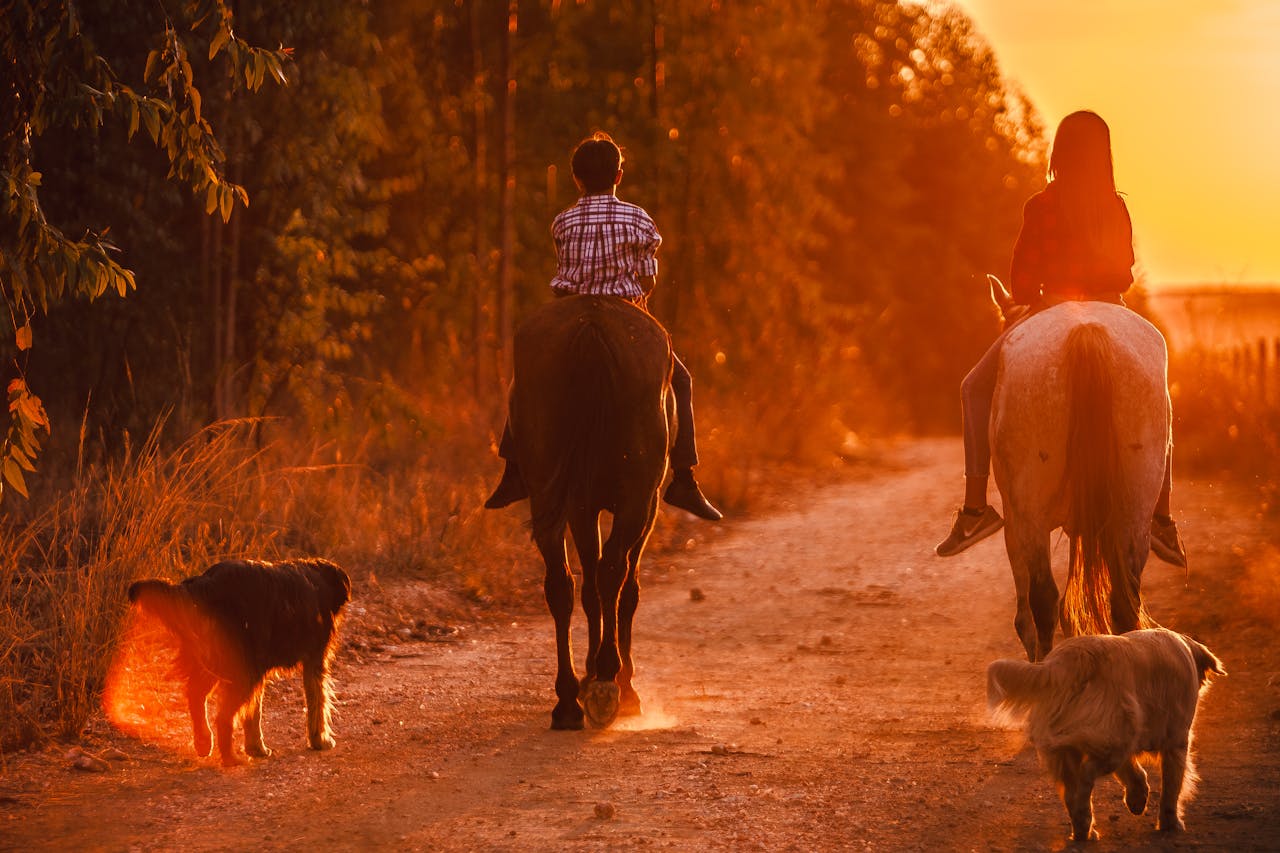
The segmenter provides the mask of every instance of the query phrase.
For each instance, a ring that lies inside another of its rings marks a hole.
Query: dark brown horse
[[[552,713],[552,729],[581,729],[585,713],[594,726],[607,726],[618,713],[639,714],[640,702],[632,686],[631,627],[639,596],[638,563],[656,518],[659,488],[665,475],[674,418],[671,391],[672,351],[666,330],[645,311],[614,297],[574,296],[556,300],[533,313],[517,332],[514,344],[515,379],[509,408],[515,455],[530,494],[533,537],[546,564],[545,597],[555,622],[557,647],[556,705]],[[571,633],[575,581],[567,561],[565,526],[571,529],[583,571],[582,604],[588,620],[589,641],[585,677],[579,683],[572,660]],[[602,510],[613,514],[609,535],[602,545],[599,523]]]

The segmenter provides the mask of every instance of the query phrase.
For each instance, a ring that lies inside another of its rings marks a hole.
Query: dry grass
[[[323,554],[345,564],[358,581],[376,581],[377,573],[447,579],[449,584],[476,595],[502,594],[501,561],[478,559],[489,541],[519,543],[518,520],[480,511],[485,484],[479,475],[464,479],[453,470],[467,467],[466,452],[486,453],[482,441],[469,448],[453,447],[438,460],[423,452],[420,464],[383,473],[363,461],[359,445],[344,454],[332,444],[315,444],[301,453],[278,442],[259,449],[265,424],[244,421],[219,424],[204,430],[172,450],[164,450],[160,424],[141,446],[130,447],[119,461],[101,468],[78,467],[68,486],[27,522],[0,526],[0,753],[54,735],[75,736],[98,705],[108,664],[123,629],[129,583],[146,576],[178,578],[198,573],[218,559]],[[494,465],[471,460],[470,468],[490,474]],[[302,457],[306,464],[283,464]]]

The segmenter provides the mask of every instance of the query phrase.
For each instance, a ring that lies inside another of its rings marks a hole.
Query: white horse
[[[1072,301],[1048,308],[1011,327],[1002,347],[990,423],[993,470],[1006,513],[1005,540],[1018,600],[1015,627],[1030,661],[1039,661],[1051,650],[1058,617],[1067,636],[1085,633],[1123,633],[1149,624],[1141,603],[1140,578],[1149,553],[1151,517],[1163,483],[1171,441],[1171,409],[1167,386],[1167,351],[1163,335],[1141,316],[1116,303]],[[1061,601],[1050,565],[1050,533],[1061,526],[1069,541],[1069,570]],[[1013,299],[992,276],[992,297],[1007,315]]]

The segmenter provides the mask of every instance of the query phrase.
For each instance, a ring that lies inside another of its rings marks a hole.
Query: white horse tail
[[[1065,376],[1068,392],[1068,425],[1064,495],[1066,502],[1066,520],[1063,526],[1071,544],[1068,576],[1061,604],[1061,622],[1066,635],[1106,633],[1139,627],[1143,622],[1138,581],[1125,566],[1125,532],[1112,509],[1119,490],[1123,488],[1118,434],[1114,422],[1114,360],[1108,331],[1099,323],[1087,323],[1070,330],[1065,343]]]

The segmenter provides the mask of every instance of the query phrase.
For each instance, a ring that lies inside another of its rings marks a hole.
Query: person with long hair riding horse
[[[550,285],[556,296],[583,294],[614,296],[647,309],[647,299],[656,284],[657,265],[656,254],[662,239],[650,215],[640,206],[621,201],[615,194],[623,175],[621,150],[608,134],[599,131],[576,146],[571,161],[574,178],[581,194],[577,202],[556,216],[551,229],[557,253],[557,273]],[[693,416],[691,375],[679,358],[674,356],[671,383],[677,410],[677,433],[668,457],[674,474],[662,500],[706,520],[717,521],[723,516],[703,495],[692,471],[698,463]],[[486,508],[497,509],[528,497],[528,491],[513,455],[509,422],[498,450],[506,465],[500,484],[485,504]]]
[[[1102,118],[1092,111],[1078,111],[1061,120],[1053,141],[1046,188],[1032,196],[1024,206],[1022,227],[1013,251],[1010,276],[1013,301],[1023,310],[1009,320],[1006,332],[1000,335],[963,381],[961,388],[965,455],[965,498],[949,534],[935,549],[939,556],[952,556],[1000,530],[1005,521],[986,499],[991,457],[989,426],[1001,348],[1009,328],[1035,310],[1072,300],[1095,300],[1124,304],[1122,295],[1132,285],[1134,257],[1131,221],[1126,206],[1115,185],[1109,128]],[[1186,554],[1175,523],[1170,514],[1171,468],[1166,458],[1164,484],[1155,507],[1151,527],[1151,551],[1171,564],[1186,567]]]

